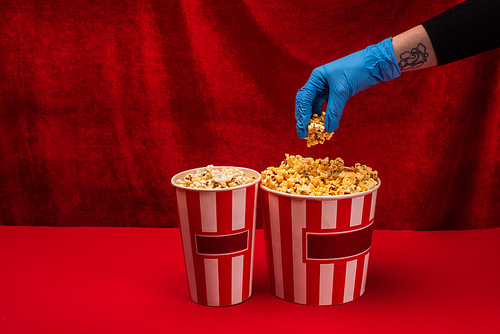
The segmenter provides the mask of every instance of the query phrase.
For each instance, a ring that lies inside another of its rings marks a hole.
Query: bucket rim
[[[261,174],[255,170],[249,168],[236,166],[213,166],[214,169],[231,168],[236,168],[239,170],[243,171],[246,176],[253,176],[257,177],[257,179],[249,183],[241,185],[235,187],[223,188],[210,189],[198,188],[191,188],[176,184],[174,180],[182,179],[185,175],[202,170],[208,166],[204,166],[202,167],[194,168],[180,172],[174,175],[171,179],[171,184],[176,188],[190,191],[211,192],[217,192],[230,191],[252,186],[260,182],[261,180]]]
[[[353,194],[337,195],[323,195],[319,196],[303,195],[291,194],[274,190],[269,188],[265,186],[261,183],[260,188],[264,191],[272,193],[279,196],[288,197],[296,199],[301,199],[321,201],[348,199],[351,198],[361,197],[377,191],[381,184],[381,180],[378,176],[375,180],[379,183],[375,187],[369,190]]]

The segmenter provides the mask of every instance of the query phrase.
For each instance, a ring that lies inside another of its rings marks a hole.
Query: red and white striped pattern
[[[373,227],[377,191],[378,187],[371,191],[359,194],[359,196],[343,198],[325,198],[313,197],[309,198],[289,196],[269,191],[265,187],[261,187],[264,213],[264,230],[270,280],[270,291],[278,297],[291,302],[310,305],[329,305],[345,303],[355,299],[364,293],[365,289],[371,234],[368,240],[368,245],[362,252],[341,258],[331,259],[307,259],[306,254],[306,233],[312,233],[336,235]]]
[[[256,213],[256,204],[258,188],[258,182],[245,187],[228,190],[205,191],[176,187],[176,193],[179,217],[179,223],[191,300],[197,303],[210,306],[226,306],[241,303],[250,297],[252,292],[253,253]],[[220,254],[201,254],[197,252],[196,241],[196,236],[228,236],[241,233],[247,231],[248,239],[246,248],[235,252]]]

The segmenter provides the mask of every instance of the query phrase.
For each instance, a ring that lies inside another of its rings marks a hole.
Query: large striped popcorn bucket
[[[253,253],[255,230],[257,194],[261,174],[251,169],[237,167],[247,175],[258,178],[251,183],[231,188],[213,189],[201,189],[189,188],[178,185],[173,181],[180,179],[189,174],[194,173],[200,169],[192,169],[175,175],[172,179],[172,183],[175,187],[178,210],[180,231],[188,282],[190,298],[198,304],[209,306],[226,306],[238,304],[248,299],[252,293]],[[223,167],[214,167],[215,170]]]
[[[264,231],[271,292],[278,297],[290,302],[307,305],[332,305],[345,303],[353,300],[364,294],[372,236],[377,191],[380,186],[380,179],[378,185],[371,190],[356,194],[337,196],[311,196],[293,195],[272,190],[261,185],[263,202],[264,220]]]

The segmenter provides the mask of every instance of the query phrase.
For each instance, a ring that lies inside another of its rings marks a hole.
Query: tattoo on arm
[[[417,68],[421,66],[426,62],[428,57],[429,57],[429,53],[426,52],[426,48],[423,44],[419,43],[417,47],[412,49],[410,51],[406,51],[400,54],[400,60],[398,64],[400,70],[404,70]]]

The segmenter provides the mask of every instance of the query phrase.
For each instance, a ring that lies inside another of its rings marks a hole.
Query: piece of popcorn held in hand
[[[308,131],[309,131],[308,135],[305,139],[307,140],[307,148],[318,144],[323,144],[327,140],[331,139],[333,133],[328,133],[324,125],[325,117],[326,113],[322,112],[321,116],[314,114],[308,126]]]

